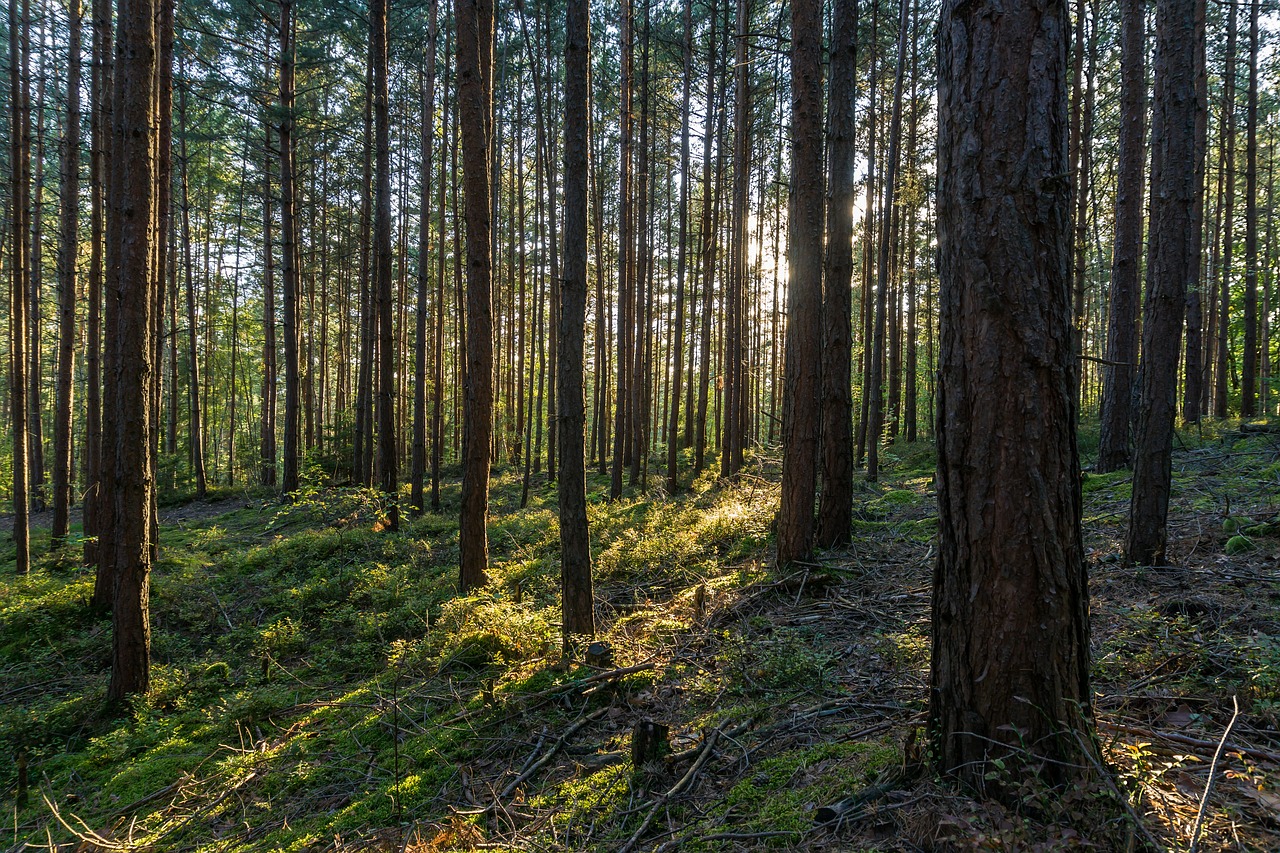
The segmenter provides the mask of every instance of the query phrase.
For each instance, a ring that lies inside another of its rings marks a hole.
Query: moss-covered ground
[[[152,577],[153,692],[122,718],[103,713],[110,652],[110,620],[88,610],[93,574],[81,566],[79,540],[51,553],[47,531],[35,531],[36,569],[27,577],[14,576],[11,552],[0,556],[0,786],[9,809],[0,849],[263,851],[375,850],[1098,849],[1186,848],[1214,750],[1237,700],[1240,708],[1201,831],[1201,849],[1280,850],[1280,532],[1280,435],[1230,426],[1182,433],[1176,458],[1170,568],[1133,568],[1119,561],[1131,481],[1125,472],[1083,477],[1092,598],[1094,681],[1099,736],[1115,781],[1052,799],[1025,779],[1025,809],[1002,809],[910,768],[922,766],[929,655],[929,586],[937,525],[928,445],[887,447],[882,483],[859,485],[852,547],[824,553],[810,569],[782,578],[770,566],[778,461],[762,450],[736,484],[703,476],[674,498],[630,489],[623,501],[607,502],[607,479],[594,473],[589,488],[598,623],[613,660],[588,667],[581,648],[560,648],[555,486],[537,474],[525,508],[516,470],[495,469],[489,532],[492,583],[478,596],[457,596],[457,479],[446,479],[442,513],[407,519],[398,533],[384,532],[373,495],[349,489],[311,488],[293,505],[253,491],[161,508],[161,560]],[[650,719],[670,728],[665,755],[636,767],[629,752],[632,729]],[[817,826],[818,811],[844,802],[850,808],[839,826]],[[25,805],[16,801],[19,755],[30,779]]]

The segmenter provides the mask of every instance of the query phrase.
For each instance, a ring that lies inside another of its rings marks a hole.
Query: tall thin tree
[[[781,568],[808,558],[813,546],[814,523],[820,420],[820,379],[822,328],[822,234],[823,210],[822,99],[822,0],[792,0],[791,11],[791,191],[788,222],[788,291],[783,410],[783,458],[781,500],[778,522],[778,563]]]

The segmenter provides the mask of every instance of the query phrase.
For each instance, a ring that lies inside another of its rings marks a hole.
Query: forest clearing
[[[1090,571],[1094,700],[1102,751],[1115,777],[1062,798],[1024,780],[1019,809],[970,798],[921,765],[928,676],[930,574],[937,541],[932,455],[927,445],[887,449],[885,483],[857,490],[854,545],[824,553],[805,570],[779,578],[770,568],[770,529],[777,506],[778,460],[755,454],[737,485],[704,478],[687,495],[606,502],[607,479],[593,477],[590,500],[599,633],[612,658],[596,667],[560,661],[558,575],[552,488],[541,483],[524,510],[510,469],[495,474],[492,583],[475,597],[455,597],[457,481],[444,489],[445,515],[424,515],[394,534],[379,530],[377,506],[362,492],[324,489],[287,508],[259,495],[218,493],[208,503],[170,508],[153,589],[155,688],[125,721],[102,714],[110,645],[109,624],[84,608],[94,582],[67,545],[28,578],[0,577],[0,743],[21,745],[29,763],[28,805],[16,810],[8,850],[70,841],[80,849],[422,851],[478,850],[978,850],[1187,849],[1212,758],[1238,698],[1239,708],[1200,832],[1200,849],[1267,851],[1280,846],[1280,530],[1280,434],[1245,434],[1225,425],[1221,434],[1184,432],[1176,458],[1170,569],[1124,567],[1119,557],[1130,475],[1085,475],[1085,525]],[[648,720],[667,727],[666,748],[638,768],[632,762],[633,730]],[[1235,547],[1232,518],[1264,524]],[[823,808],[844,808],[837,823],[818,822]],[[0,774],[6,789],[17,784],[11,763]]]

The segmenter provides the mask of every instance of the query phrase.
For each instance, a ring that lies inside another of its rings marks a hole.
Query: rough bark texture
[[[487,584],[487,522],[490,449],[493,426],[493,329],[491,287],[490,135],[492,131],[492,66],[493,6],[491,0],[455,0],[455,17],[458,36],[457,54],[458,98],[465,193],[466,259],[466,370],[464,384],[463,471],[460,523],[460,587],[464,593]]]
[[[1152,124],[1151,203],[1146,303],[1144,307],[1141,382],[1133,471],[1133,486],[1126,551],[1127,560],[1143,565],[1164,564],[1171,475],[1171,457],[1176,406],[1177,376],[1185,293],[1195,283],[1199,260],[1195,238],[1200,225],[1196,200],[1200,192],[1202,169],[1197,142],[1198,113],[1205,108],[1197,83],[1198,65],[1204,61],[1197,36],[1197,4],[1205,0],[1161,0],[1156,11],[1155,87]]]
[[[822,134],[821,0],[793,0],[791,9],[792,41],[791,83],[792,89],[791,165],[788,244],[789,275],[782,435],[784,448],[778,531],[778,563],[781,568],[807,558],[813,546],[815,497],[820,419],[819,379],[821,356],[823,179]]]
[[[110,522],[100,532],[100,556],[114,580],[112,666],[107,701],[118,704],[149,689],[149,573],[151,565],[151,534],[150,395],[153,366],[152,327],[155,193],[157,45],[155,0],[121,0],[118,11],[111,145],[115,172],[109,197],[110,242],[107,247],[107,295],[105,405],[113,414],[113,428],[104,444],[104,466],[111,471],[107,498],[112,505]]]
[[[851,325],[853,254],[852,250],[853,210],[857,188],[855,169],[857,3],[853,0],[838,0],[835,4],[830,61],[828,147],[829,170],[826,217],[827,244],[824,274],[822,358],[822,489],[817,522],[816,544],[825,548],[849,542],[853,502],[853,444],[851,362],[852,356]]]
[[[929,727],[938,769],[983,789],[994,760],[1054,785],[1080,773],[1090,709],[1087,583],[1081,536],[1081,498],[1075,430],[1069,266],[1070,189],[1067,176],[1066,46],[1069,27],[1063,0],[1035,0],[1002,6],[950,0],[943,5],[939,34],[938,242],[941,291],[938,435],[939,554],[934,574],[932,664]]]
[[[565,227],[564,280],[561,290],[560,323],[558,342],[558,434],[560,465],[558,481],[564,635],[594,635],[590,545],[586,503],[584,349],[587,284],[587,218],[589,14],[589,0],[570,0],[567,7],[565,101]]]
[[[1103,394],[1100,417],[1101,425],[1097,472],[1104,473],[1127,467],[1130,460],[1130,430],[1133,417],[1132,397],[1137,358],[1137,322],[1140,297],[1140,277],[1143,234],[1143,201],[1146,100],[1145,58],[1145,16],[1143,0],[1123,0],[1121,7],[1121,112],[1110,308],[1107,331],[1106,360],[1111,363],[1103,366]]]

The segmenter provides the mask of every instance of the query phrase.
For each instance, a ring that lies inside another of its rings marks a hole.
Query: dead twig
[[[1238,698],[1233,694],[1233,714],[1225,730],[1214,754],[1210,767],[1208,779],[1200,802],[1189,848],[1189,853],[1196,853],[1208,803],[1216,777],[1217,767],[1227,743],[1227,740],[1239,717]]]

